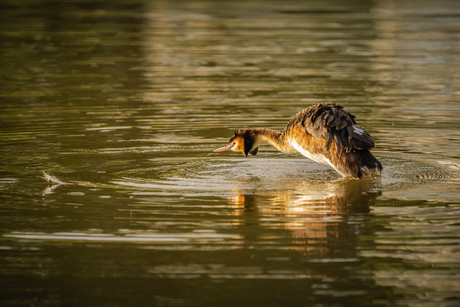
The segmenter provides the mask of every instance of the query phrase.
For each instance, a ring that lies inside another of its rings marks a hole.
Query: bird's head
[[[255,137],[251,130],[247,129],[241,129],[237,132],[235,132],[234,136],[231,137],[227,146],[214,150],[214,152],[221,152],[229,150],[236,151],[241,151],[247,158],[248,153],[255,156],[257,153],[259,147],[254,147],[255,143]]]

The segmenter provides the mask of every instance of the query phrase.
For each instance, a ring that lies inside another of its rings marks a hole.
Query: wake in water
[[[60,186],[81,186],[94,188],[129,189],[139,193],[154,193],[160,195],[195,195],[228,197],[241,192],[248,193],[256,193],[276,191],[296,191],[303,195],[315,193],[315,197],[323,198],[319,194],[323,191],[330,196],[328,192],[337,190],[336,197],[342,195],[341,190],[355,189],[350,186],[359,185],[352,182],[357,179],[340,178],[335,171],[326,166],[303,159],[228,159],[212,159],[208,157],[203,157],[191,160],[186,158],[157,158],[151,167],[131,168],[112,173],[104,182],[72,181],[64,181],[46,172],[42,172],[43,178],[53,184],[44,190],[42,194],[50,194]],[[418,156],[387,154],[379,158],[386,164],[385,172],[380,176],[366,180],[367,187],[360,187],[364,193],[379,191],[384,191],[386,197],[401,197],[425,199],[435,185],[442,185],[448,193],[441,196],[436,194],[436,199],[446,197],[455,198],[459,194],[453,190],[457,188],[460,176],[460,166],[456,161],[448,160],[428,159],[420,160]]]

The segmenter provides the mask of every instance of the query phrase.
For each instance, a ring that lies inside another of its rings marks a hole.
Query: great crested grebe
[[[369,150],[375,146],[372,137],[362,128],[356,125],[355,116],[351,114],[341,106],[334,103],[319,103],[303,110],[291,118],[283,132],[261,128],[239,129],[230,140],[227,146],[214,150],[215,153],[229,150],[242,152],[246,157],[250,154],[255,156],[258,151],[258,147],[263,144],[271,144],[279,150],[286,153],[298,152],[310,159],[321,164],[329,165],[344,177],[350,176],[360,178],[382,170],[382,165],[372,154]]]

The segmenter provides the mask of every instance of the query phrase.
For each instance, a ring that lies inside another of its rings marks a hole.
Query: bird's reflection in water
[[[242,216],[246,227],[255,227],[268,229],[287,230],[287,234],[282,234],[290,239],[286,247],[304,252],[311,257],[320,256],[340,256],[340,238],[352,238],[360,235],[360,228],[364,225],[365,221],[362,217],[370,212],[370,208],[374,203],[375,199],[381,194],[381,186],[380,177],[364,180],[342,180],[326,182],[316,182],[294,183],[289,187],[262,194],[249,193],[244,189],[235,190],[235,195],[227,198],[235,213]]]

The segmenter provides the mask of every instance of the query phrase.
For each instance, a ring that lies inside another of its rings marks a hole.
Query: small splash
[[[72,185],[75,183],[67,183],[62,181],[56,177],[52,175],[45,173],[47,172],[42,171],[43,175],[43,177],[46,181],[51,182],[58,185]]]
[[[42,194],[45,195],[51,194],[54,193],[54,190],[59,187],[63,185],[78,185],[75,183],[70,183],[64,182],[59,179],[58,178],[43,171],[42,170],[43,178],[48,182],[50,182],[54,184],[50,186],[49,186],[44,189]]]

